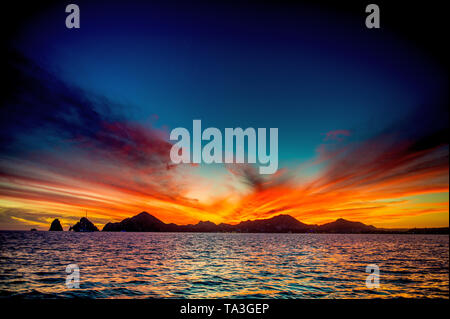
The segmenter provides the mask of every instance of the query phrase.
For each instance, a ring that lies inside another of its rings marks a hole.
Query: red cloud
[[[344,137],[347,137],[351,135],[349,130],[335,130],[333,131],[331,131],[327,132],[325,137],[324,140],[325,141],[333,140],[338,141],[342,141]]]

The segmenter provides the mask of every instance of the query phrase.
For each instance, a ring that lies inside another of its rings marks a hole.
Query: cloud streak
[[[320,165],[319,173],[307,181],[294,181],[290,179],[286,182],[274,184],[263,189],[256,184],[252,193],[243,198],[232,218],[237,220],[243,217],[251,219],[271,216],[281,213],[288,213],[304,221],[313,222],[324,222],[340,217],[345,217],[376,222],[383,220],[394,220],[429,213],[448,213],[448,198],[442,202],[428,205],[426,209],[409,201],[400,201],[396,199],[418,195],[448,192],[449,181],[448,176],[449,172],[448,123],[441,119],[434,120],[429,112],[427,120],[422,118],[421,126],[417,126],[411,119],[418,116],[413,116],[404,122],[398,123],[388,130],[384,130],[378,135],[363,141],[344,143],[339,139],[333,139],[334,143],[324,144],[318,147],[318,154],[314,164]],[[337,136],[334,132],[331,136]]]

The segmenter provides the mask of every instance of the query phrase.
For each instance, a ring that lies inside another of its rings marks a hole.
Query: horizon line
[[[266,218],[262,218],[252,219],[243,220],[235,224],[223,222],[217,224],[209,220],[199,220],[196,224],[192,223],[186,224],[177,224],[173,222],[165,222],[160,219],[152,214],[151,214],[146,211],[142,211],[139,213],[126,217],[119,221],[112,221],[105,223],[100,231],[101,232],[105,226],[109,223],[119,223],[126,219],[135,217],[143,213],[145,213],[165,224],[168,225],[172,224],[178,226],[194,226],[200,223],[205,223],[209,222],[217,226],[222,224],[234,226],[238,225],[244,222],[269,220],[281,216],[288,216],[303,224],[307,226],[321,226],[341,220],[352,222],[362,223],[363,225],[375,227],[378,230],[383,230],[392,231],[401,230],[424,229],[438,229],[449,228],[450,225],[444,226],[428,227],[396,227],[392,228],[384,227],[378,227],[356,220],[352,220],[346,219],[342,217],[337,218],[332,221],[321,224],[311,224],[305,223],[293,216],[289,214],[280,214],[270,217]],[[35,229],[38,231],[49,231],[47,230],[43,230],[38,227],[33,227],[31,225],[29,229],[0,229],[0,231],[30,231],[31,229]],[[78,220],[85,218],[89,220],[87,217],[83,216]],[[58,219],[60,218],[56,217],[52,220]]]

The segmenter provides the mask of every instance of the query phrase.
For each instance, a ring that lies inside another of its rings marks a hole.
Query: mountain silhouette
[[[310,232],[317,227],[314,225],[308,225],[301,222],[289,215],[282,215],[284,214],[267,219],[256,220],[250,221],[245,221],[238,224],[234,227],[236,231],[241,232],[306,232]]]
[[[154,232],[169,231],[170,225],[166,224],[155,217],[146,212],[142,212],[137,215],[130,218],[127,218],[117,223],[107,223],[104,227],[102,231],[116,231],[139,232]]]
[[[318,232],[335,233],[365,233],[372,232],[377,230],[377,228],[371,225],[366,225],[360,222],[356,222],[350,221],[340,218],[336,220],[336,221],[324,224],[318,227]]]
[[[143,212],[133,217],[124,219],[120,222],[108,223],[104,226],[103,231],[116,232],[124,231],[127,232],[231,232],[254,233],[384,233],[389,232],[360,222],[350,221],[340,218],[333,222],[327,223],[319,226],[306,224],[301,222],[289,215],[284,214],[266,219],[250,220],[244,221],[234,225],[224,223],[218,224],[208,221],[201,221],[196,224],[178,225],[172,223],[167,224],[147,212]]]
[[[85,217],[82,217],[79,222],[69,228],[69,231],[82,232],[90,232],[99,231],[97,227]]]

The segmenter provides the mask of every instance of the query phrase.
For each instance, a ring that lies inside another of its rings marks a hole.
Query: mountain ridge
[[[408,229],[404,231],[393,231],[382,229],[356,221],[351,221],[340,218],[335,221],[321,225],[310,224],[306,224],[287,214],[282,214],[266,219],[247,220],[234,225],[224,223],[216,224],[210,221],[200,221],[196,224],[178,225],[172,223],[167,224],[147,212],[143,211],[137,215],[125,219],[119,222],[109,222],[103,227],[102,231],[109,232],[225,232],[248,233],[402,233],[406,234],[427,233],[439,233],[448,234],[448,227],[440,228],[420,229],[416,228]]]

